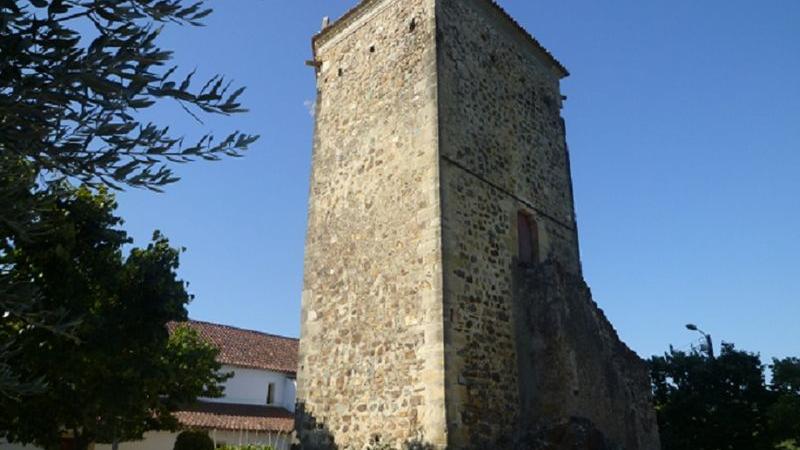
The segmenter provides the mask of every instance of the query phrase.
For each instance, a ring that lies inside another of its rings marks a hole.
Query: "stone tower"
[[[640,359],[621,342],[582,281],[569,160],[561,109],[560,79],[568,75],[566,69],[492,0],[365,0],[339,20],[326,26],[312,41],[318,90],[305,265],[298,387],[298,433],[305,448],[360,449],[376,439],[397,449],[412,442],[447,449],[537,448],[532,442],[579,440],[607,441],[616,448],[654,450],[659,446],[646,369]]]

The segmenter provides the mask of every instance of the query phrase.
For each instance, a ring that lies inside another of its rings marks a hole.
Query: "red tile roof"
[[[185,323],[198,332],[202,338],[219,348],[220,352],[217,359],[220,363],[239,367],[269,370],[295,376],[298,365],[298,339],[279,336],[256,331],[242,329],[230,326],[198,321],[190,321]],[[169,323],[169,329],[173,330],[177,323]]]
[[[199,402],[193,406],[174,413],[175,418],[185,427],[196,428],[215,429],[220,430],[265,431],[290,433],[294,427],[294,415],[286,409],[268,406],[232,404],[209,402]]]

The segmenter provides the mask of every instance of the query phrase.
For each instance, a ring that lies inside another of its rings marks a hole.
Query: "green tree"
[[[0,321],[0,326],[11,321],[50,330],[55,333],[64,333],[69,326],[59,309],[46,310],[41,303],[41,297],[32,281],[12,278],[10,271],[14,266],[12,252],[16,241],[22,239],[29,241],[44,231],[40,221],[36,220],[35,210],[42,209],[46,201],[42,194],[33,192],[32,188],[35,182],[34,174],[21,159],[0,154],[0,207],[4,213],[0,217],[0,313],[3,317]],[[0,400],[28,394],[41,388],[41,380],[22,380],[19,374],[9,363],[8,359],[20,350],[16,343],[16,335],[5,333],[0,341]]]
[[[800,423],[800,397],[797,359],[775,361],[773,367],[773,383],[769,386],[765,380],[765,367],[758,355],[737,349],[731,344],[725,343],[718,358],[714,358],[696,349],[686,353],[672,349],[663,356],[650,358],[652,384],[663,450],[773,450],[779,448],[791,449]]]
[[[173,53],[158,46],[158,38],[164,26],[198,26],[211,11],[202,0],[0,0],[0,243],[8,248],[50,231],[46,211],[63,181],[116,188],[128,186],[158,190],[177,180],[170,164],[241,155],[258,137],[235,131],[216,139],[210,131],[192,143],[173,133],[168,124],[148,121],[150,108],[165,101],[176,102],[200,123],[202,114],[233,114],[245,111],[238,100],[244,88],[234,87],[220,74],[196,84],[192,72],[182,72],[169,64]],[[12,282],[8,275],[15,263],[5,247],[0,252],[0,311],[56,334],[67,333],[71,324],[61,319],[62,308],[56,303],[43,310],[37,284],[20,278]],[[15,339],[0,341],[0,397],[16,397],[42,388],[41,383],[23,377],[7,362],[19,350]]]
[[[797,450],[800,445],[800,358],[786,358],[781,360],[775,359],[771,367],[773,375],[771,384],[773,392],[777,394],[777,399],[768,411],[768,417],[771,429],[779,436],[786,439],[783,443],[784,449]]]
[[[203,341],[189,327],[179,327],[170,335],[166,324],[187,319],[186,305],[191,299],[178,275],[179,251],[171,247],[165,237],[156,232],[147,248],[134,248],[125,256],[122,248],[132,242],[119,227],[123,221],[113,213],[116,206],[113,196],[102,189],[95,195],[88,188],[74,189],[64,186],[42,215],[52,229],[36,239],[16,243],[6,251],[15,262],[8,274],[12,282],[34,280],[44,310],[63,310],[67,319],[76,322],[69,334],[55,334],[44,328],[10,317],[0,323],[0,338],[14,339],[20,350],[12,355],[9,362],[26,379],[43,379],[48,389],[21,397],[5,399],[0,408],[0,434],[13,442],[32,443],[47,448],[56,448],[64,430],[72,434],[79,449],[86,449],[91,442],[113,442],[138,439],[149,429],[173,429],[177,425],[170,412],[200,396],[221,396],[220,384],[228,376],[219,373],[220,366],[216,361],[217,349]]]

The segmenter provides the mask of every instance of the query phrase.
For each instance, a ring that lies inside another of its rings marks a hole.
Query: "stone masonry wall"
[[[520,414],[523,419],[520,429],[539,430],[554,427],[573,417],[586,419],[618,448],[629,450],[655,450],[660,448],[656,419],[651,402],[649,375],[646,365],[635,353],[622,343],[604,314],[594,302],[589,289],[581,277],[565,270],[557,262],[549,261],[534,268],[521,268],[515,271],[515,310],[517,345],[520,372],[528,374],[520,392],[521,398]]]
[[[491,2],[484,0],[439,0],[437,12],[438,41],[440,146],[447,418],[450,448],[513,448],[530,433],[575,417],[596,421],[597,428],[617,445],[629,450],[657,450],[657,433],[648,402],[647,373],[641,371],[641,361],[621,343],[604,317],[594,323],[563,324],[553,336],[533,326],[539,322],[529,320],[535,298],[530,284],[520,284],[517,215],[521,211],[533,218],[538,228],[540,262],[549,259],[578,280],[581,273],[569,160],[561,111],[560,78],[566,73]],[[574,318],[595,317],[596,307],[586,296],[553,303],[576,312]],[[572,366],[551,366],[543,362],[533,345],[557,345],[560,362],[570,362]],[[580,374],[573,378],[565,367]],[[561,404],[564,409],[545,408]]]
[[[511,441],[520,424],[518,386],[523,382],[517,366],[514,321],[514,274],[517,264],[517,212],[523,211],[535,219],[539,230],[539,254],[556,258],[576,272],[580,272],[568,160],[560,111],[559,73],[534,49],[534,45],[486,0],[440,0],[438,27],[441,174],[443,222],[443,257],[448,423],[452,448],[488,445],[502,446],[502,438]]]
[[[299,432],[305,448],[361,448],[375,436],[395,446],[416,439],[443,447],[445,443],[440,221],[437,150],[434,0],[368,0],[314,39],[314,47],[318,70],[318,98],[306,248],[298,386]]]
[[[471,178],[476,186],[492,189],[518,201],[538,222],[543,240],[542,255],[553,254],[573,271],[580,272],[580,267],[568,151],[566,145],[564,122],[561,117],[562,98],[559,79],[564,75],[509,19],[487,0],[439,0],[438,27],[439,86],[442,165]]]
[[[524,443],[570,430],[577,436],[603,435],[625,450],[657,450],[658,438],[641,361],[623,345],[592,300],[582,280],[569,160],[561,109],[560,79],[567,72],[490,0],[363,0],[360,5],[313,39],[318,91],[305,266],[298,385],[298,432],[304,449],[360,449],[376,436],[396,449],[411,440],[450,450],[527,448]],[[522,211],[537,224],[539,262],[524,266],[519,265],[517,216]]]

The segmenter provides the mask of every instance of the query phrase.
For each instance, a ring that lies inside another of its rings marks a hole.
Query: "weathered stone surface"
[[[651,403],[648,371],[644,362],[622,342],[600,308],[593,302],[590,290],[581,277],[564,269],[558,261],[552,260],[530,268],[519,268],[515,274],[515,293],[516,345],[520,378],[520,429],[525,430],[575,417],[587,419],[614,445],[623,449],[658,449],[659,445],[656,419]]]
[[[587,419],[572,418],[559,423],[528,432],[517,439],[513,446],[514,450],[614,450],[618,448],[609,443],[602,433]]]
[[[623,450],[657,450],[658,436],[648,396],[647,374],[640,360],[623,345],[591,299],[582,281],[569,160],[561,109],[560,79],[567,72],[490,0],[366,0],[314,39],[318,94],[305,266],[298,388],[298,432],[306,448],[361,448],[377,436],[396,449],[409,442],[451,449],[488,448],[511,449],[530,436],[576,417],[591,421],[595,430]],[[517,214],[524,213],[535,224],[537,262],[524,268],[519,262]]]
[[[331,26],[336,29],[315,38],[314,47],[319,66],[316,126],[306,248],[298,388],[298,401],[304,404],[299,433],[308,437],[307,428],[318,428],[314,435],[331,434],[339,448],[360,448],[376,434],[392,444],[416,438],[444,446],[444,376],[442,340],[441,259],[437,150],[434,0],[367,1],[353,15]]]

